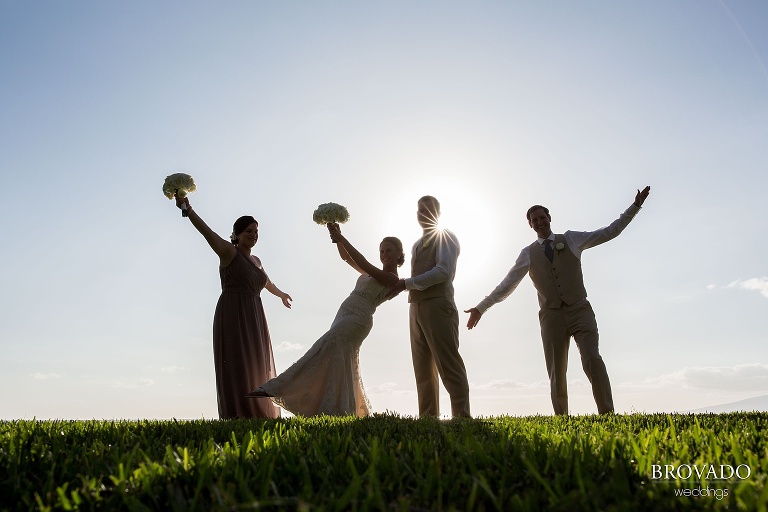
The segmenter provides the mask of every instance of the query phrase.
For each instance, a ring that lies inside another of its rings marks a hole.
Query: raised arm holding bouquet
[[[397,268],[405,262],[402,244],[396,237],[385,237],[379,245],[379,258],[382,264],[382,269],[368,262],[352,244],[342,235],[338,224],[330,221],[324,217],[332,239],[336,243],[340,257],[360,274],[353,291],[341,305],[329,330],[315,342],[308,352],[284,372],[248,395],[255,397],[271,397],[274,402],[295,414],[306,416],[327,415],[346,415],[367,416],[370,412],[370,406],[364,390],[359,369],[359,348],[373,326],[373,315],[377,307],[385,300],[388,289],[398,281]],[[318,218],[316,214],[313,218],[318,224]]]
[[[343,206],[332,202],[319,205],[313,214],[313,221],[317,223],[317,224],[330,226],[332,224],[344,223],[348,221],[350,216],[348,210]],[[338,242],[332,237],[333,244]]]
[[[163,193],[168,199],[172,199],[176,197],[185,198],[188,194],[196,190],[196,186],[192,177],[184,173],[176,173],[166,177],[163,186]],[[182,217],[187,217],[187,212],[186,205],[182,205],[181,209]]]
[[[176,205],[185,212],[195,228],[201,233],[220,260],[219,270],[222,288],[215,312],[213,326],[213,345],[219,415],[221,419],[266,417],[271,418],[279,417],[281,411],[268,400],[254,400],[245,398],[245,394],[276,375],[269,332],[260,295],[261,290],[265,289],[280,299],[286,307],[290,308],[292,299],[289,294],[281,291],[268,277],[259,258],[250,253],[258,239],[258,223],[252,216],[243,216],[235,221],[230,241],[226,241],[212,230],[192,208],[187,197],[176,196]]]

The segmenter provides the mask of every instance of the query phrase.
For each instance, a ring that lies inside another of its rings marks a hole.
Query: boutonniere
[[[560,251],[564,250],[565,246],[562,242],[555,244],[555,248],[558,252],[559,253]]]

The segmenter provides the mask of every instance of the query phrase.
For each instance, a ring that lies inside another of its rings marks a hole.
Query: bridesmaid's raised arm
[[[176,197],[176,205],[181,209],[182,205],[186,205],[188,217],[193,225],[203,236],[214,251],[219,257],[221,266],[226,267],[235,258],[237,249],[230,243],[225,240],[212,230],[200,217],[192,208],[187,197],[183,198]]]

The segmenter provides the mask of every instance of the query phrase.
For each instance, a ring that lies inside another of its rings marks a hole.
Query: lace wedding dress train
[[[359,348],[373,326],[373,315],[376,309],[385,299],[387,288],[368,275],[361,275],[349,297],[342,303],[330,328],[303,356],[284,372],[262,385],[257,391],[264,391],[272,397],[272,401],[294,414],[303,416],[328,415],[355,415],[359,417],[367,416],[370,411],[370,405],[364,390],[359,368]]]

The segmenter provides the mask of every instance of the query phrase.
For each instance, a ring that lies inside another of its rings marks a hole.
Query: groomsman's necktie
[[[554,252],[552,246],[552,242],[549,238],[544,241],[544,252],[550,262],[553,262]]]

